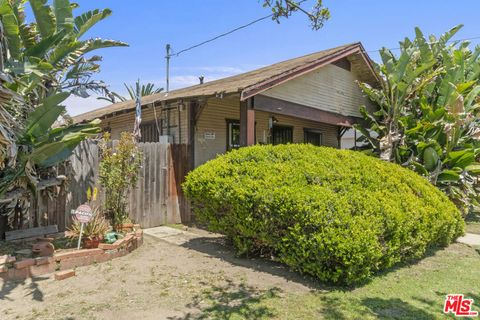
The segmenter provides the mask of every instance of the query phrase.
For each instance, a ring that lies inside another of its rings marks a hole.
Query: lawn
[[[39,278],[16,283],[0,283],[0,313],[3,319],[130,319],[134,318],[151,319],[344,319],[426,319],[443,318],[442,309],[445,295],[449,293],[462,293],[475,300],[475,309],[480,311],[480,250],[461,244],[454,244],[429,256],[415,264],[404,266],[377,276],[370,282],[356,288],[329,287],[290,271],[276,263],[260,259],[243,259],[235,257],[230,248],[226,247],[221,238],[200,238],[190,240],[185,243],[173,244],[147,237],[144,245],[129,255],[101,264],[77,268],[77,276],[60,282],[49,278]]]
[[[397,269],[377,277],[368,284],[354,289],[344,288],[327,288],[299,294],[284,294],[276,289],[271,289],[253,297],[244,294],[243,298],[238,292],[226,293],[222,290],[213,291],[208,290],[201,298],[207,300],[211,305],[203,310],[203,316],[222,319],[257,319],[261,318],[294,319],[431,319],[444,317],[442,311],[445,295],[449,293],[463,293],[467,296],[475,299],[475,310],[480,310],[480,268],[476,267],[480,261],[480,250],[459,244],[455,244],[416,264]],[[238,301],[235,307],[231,307],[233,299]]]
[[[480,234],[480,214],[476,213],[470,213],[466,218],[466,232],[470,233],[479,234]]]

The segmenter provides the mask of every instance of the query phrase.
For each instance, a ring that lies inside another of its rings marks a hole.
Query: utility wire
[[[175,53],[170,54],[170,58],[171,56],[175,56],[177,57],[181,54],[188,51],[214,41],[220,38],[224,37],[242,29],[246,28],[252,25],[262,21],[273,17],[273,13],[269,15],[265,16],[246,24],[224,33],[212,38],[192,46],[185,49],[183,49]]]

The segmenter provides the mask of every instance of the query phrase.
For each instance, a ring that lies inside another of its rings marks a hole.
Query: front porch
[[[217,155],[239,147],[260,144],[310,143],[314,145],[340,148],[342,134],[355,123],[359,121],[359,119],[305,106],[266,96],[259,95],[240,102],[240,97],[237,95],[223,98],[209,98],[204,105],[197,108],[198,116],[195,125],[195,131],[194,162],[196,167],[213,158]]]

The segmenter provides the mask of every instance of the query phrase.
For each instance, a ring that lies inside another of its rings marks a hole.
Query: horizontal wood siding
[[[175,104],[170,104],[164,109],[160,106],[156,106],[154,111],[153,106],[144,107],[142,110],[142,124],[150,123],[155,124],[155,129],[157,121],[162,135],[167,135],[167,119],[170,118],[170,134],[173,138],[172,143],[188,143],[188,137],[187,127],[188,117],[188,107],[179,108],[179,106],[176,102]],[[135,119],[135,112],[127,112],[125,113],[115,114],[115,115],[102,120],[102,128],[110,130],[113,139],[119,139],[121,132],[132,132]],[[148,141],[152,143],[157,141]]]
[[[216,157],[216,155],[226,152],[227,134],[227,119],[232,119],[239,120],[240,114],[240,103],[239,98],[228,98],[222,99],[212,98],[207,101],[207,105],[202,109],[195,129],[195,167],[199,166],[207,161]],[[215,134],[215,139],[205,139],[206,135],[212,138],[212,134]]]
[[[323,110],[338,113],[342,115],[349,116],[361,117],[359,110],[360,105],[369,105],[368,99],[364,97],[356,82],[358,78],[354,73],[334,65],[327,65],[315,71],[272,88],[262,93],[264,95]]]
[[[215,158],[218,154],[226,153],[227,137],[227,120],[240,120],[240,103],[238,99],[210,99],[202,110],[195,129],[195,168],[209,160]],[[318,129],[323,135],[323,144],[327,146],[338,147],[337,132],[337,126],[328,124],[265,112],[259,111],[255,111],[255,143],[266,144],[269,140],[269,129],[268,127],[269,117],[273,116],[279,121],[275,124],[293,126],[293,143],[304,143],[304,129]],[[207,135],[211,139],[206,139]],[[216,137],[213,139],[213,133]]]
[[[337,132],[337,126],[323,123],[286,116],[259,111],[255,111],[256,133],[256,143],[260,143],[265,144],[269,142],[268,138],[269,130],[268,125],[269,117],[274,116],[278,121],[275,125],[284,125],[293,127],[293,143],[304,143],[304,129],[315,129],[321,132],[323,137],[323,145],[333,147],[338,147]]]

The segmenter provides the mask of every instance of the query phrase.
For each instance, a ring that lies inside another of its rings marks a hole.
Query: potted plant
[[[95,214],[91,221],[85,224],[84,224],[82,236],[83,248],[90,249],[97,248],[99,244],[103,239],[103,236],[110,230],[110,226],[106,218],[102,213],[98,212],[99,213]],[[69,237],[78,238],[80,235],[81,223],[75,220],[72,226],[69,230],[70,232]]]
[[[105,196],[104,208],[106,216],[111,220],[115,231],[120,232],[127,232],[132,231],[133,227],[132,221],[130,220],[127,205],[128,192],[136,185],[138,177],[138,172],[141,165],[141,153],[138,148],[136,140],[132,133],[123,132],[120,139],[117,144],[113,144],[108,133],[105,133],[100,147],[102,157],[99,170],[99,179],[102,185]]]

